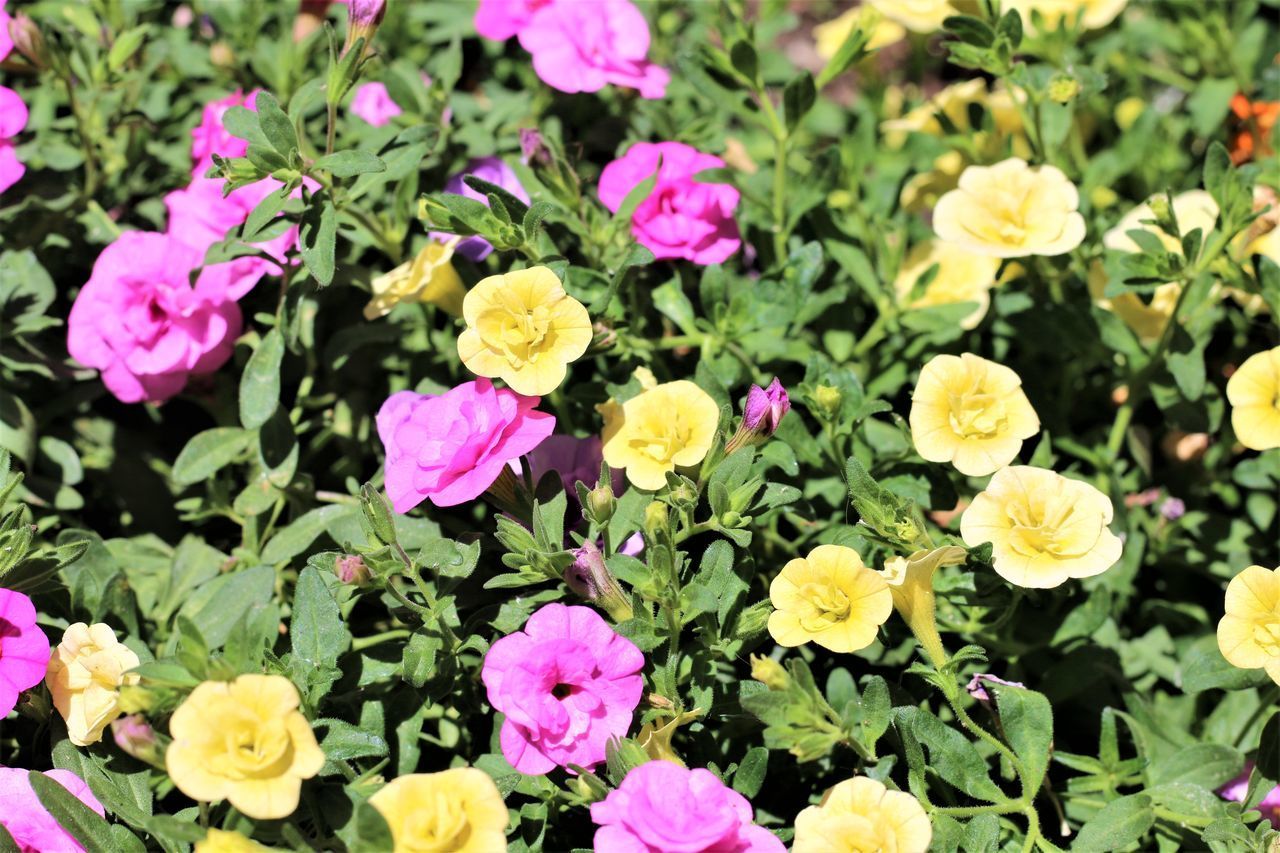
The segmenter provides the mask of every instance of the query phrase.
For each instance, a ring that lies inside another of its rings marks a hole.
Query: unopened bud
[[[342,555],[335,560],[335,573],[341,583],[359,586],[368,582],[371,578],[371,572],[360,555]]]
[[[382,22],[386,9],[386,0],[351,0],[348,4],[348,29],[346,41],[343,50],[344,54],[351,49],[358,40],[363,38],[365,54],[369,51],[372,40]]]
[[[112,736],[117,746],[128,755],[146,763],[158,766],[162,764],[157,746],[156,732],[141,714],[130,714],[113,720],[111,724]]]
[[[764,684],[771,690],[778,691],[785,690],[791,685],[791,676],[781,664],[773,659],[765,656],[751,655],[752,678]]]
[[[668,508],[666,504],[660,501],[653,501],[646,508],[644,518],[644,527],[646,534],[646,540],[656,542],[667,535],[669,522]]]
[[[813,398],[815,403],[822,414],[828,418],[832,418],[836,416],[842,404],[842,394],[837,387],[825,385],[819,385],[814,390]]]
[[[30,17],[23,13],[18,13],[11,18],[8,24],[9,35],[15,49],[27,59],[35,68],[40,69],[48,67],[49,63],[48,48],[40,29]]]
[[[599,527],[606,525],[612,517],[615,511],[617,503],[611,484],[603,483],[588,492],[587,504],[588,520]]]
[[[609,571],[602,555],[594,542],[587,540],[576,550],[574,563],[565,570],[564,579],[569,588],[586,600],[603,608],[615,622],[622,622],[632,618],[634,614],[630,602],[616,580]]]
[[[737,431],[726,445],[726,454],[730,454],[743,447],[756,445],[761,443],[773,435],[790,408],[789,395],[776,376],[767,389],[754,384],[750,387],[744,406],[742,420]]]
[[[367,525],[368,531],[384,544],[391,545],[397,541],[397,537],[391,507],[382,493],[370,484],[365,484],[361,490],[361,504],[363,515]]]
[[[588,353],[593,354],[607,350],[614,346],[617,340],[617,331],[603,321],[597,321],[592,324],[593,336],[588,348]]]
[[[226,42],[218,41],[210,46],[209,55],[210,61],[213,66],[223,68],[229,68],[235,64],[235,55],[233,50]]]
[[[522,153],[522,161],[527,165],[545,166],[552,162],[552,155],[541,134],[536,128],[520,128],[519,137]]]
[[[773,611],[770,601],[764,600],[743,609],[737,617],[734,627],[734,638],[741,641],[750,641],[763,634],[766,629],[769,618]]]
[[[1073,77],[1065,75],[1059,75],[1052,79],[1048,86],[1048,95],[1050,99],[1058,103],[1064,104],[1069,102],[1075,98],[1081,90],[1081,84]]]

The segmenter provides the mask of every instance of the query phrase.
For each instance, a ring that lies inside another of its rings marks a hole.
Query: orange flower
[[[1231,156],[1234,163],[1238,165],[1259,156],[1268,157],[1274,153],[1270,144],[1271,132],[1280,116],[1280,102],[1260,101],[1249,101],[1244,94],[1236,94],[1231,100],[1231,110],[1236,119],[1237,132],[1231,143]]]

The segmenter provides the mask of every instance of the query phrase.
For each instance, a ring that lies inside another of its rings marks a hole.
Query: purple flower
[[[973,676],[965,688],[975,700],[987,704],[991,698],[983,686],[983,682],[1021,688],[1025,688],[1025,684],[1018,682],[1004,680],[991,674],[980,673]]]
[[[1218,790],[1218,795],[1227,800],[1244,803],[1247,793],[1251,772],[1254,767],[1254,761],[1247,761],[1241,773],[1236,777]],[[1280,787],[1276,787],[1269,791],[1256,807],[1275,828],[1280,829]]]
[[[782,419],[790,409],[789,396],[776,376],[766,390],[757,385],[752,385],[744,408],[743,423],[749,429],[762,432],[766,437],[772,436],[776,431]]]
[[[565,571],[564,579],[569,588],[586,600],[599,606],[608,612],[615,622],[622,622],[631,618],[634,614],[629,600],[606,566],[603,556],[594,542],[587,540],[574,552],[575,562]]]
[[[335,560],[335,573],[341,583],[359,585],[369,581],[372,574],[360,555],[342,555]]]
[[[1186,511],[1186,506],[1184,501],[1175,497],[1170,497],[1160,504],[1159,511],[1162,517],[1169,521],[1174,521],[1182,517]]]
[[[524,202],[529,204],[530,198],[511,168],[498,157],[484,157],[470,161],[464,170],[448,179],[443,189],[445,193],[458,194],[488,204],[488,197],[466,185],[463,178],[473,176],[504,189]],[[455,252],[473,261],[481,261],[493,251],[493,246],[480,236],[470,236],[462,239],[455,248]],[[443,232],[430,232],[430,239],[447,242],[454,236]]]

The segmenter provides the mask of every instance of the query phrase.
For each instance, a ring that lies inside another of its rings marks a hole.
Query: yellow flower
[[[913,394],[909,420],[914,444],[918,453],[928,461],[953,464],[961,473],[970,476],[987,476],[1015,460],[1024,440],[1039,432],[1039,420],[1021,387],[1021,380],[1012,369],[969,353],[960,356],[940,355],[933,358],[922,369]]]
[[[851,851],[893,851],[897,853],[926,853],[932,837],[931,824],[925,811],[913,796],[905,792],[888,790],[884,784],[867,777],[854,777],[838,784],[828,791],[819,805],[806,807],[796,817],[793,853],[847,853]]]
[[[1224,658],[1234,666],[1249,669],[1263,668],[1272,680],[1280,685],[1280,568],[1269,570],[1254,564],[1238,574],[1229,582],[1225,596],[1225,614],[1218,624],[1217,635],[1219,648]]]
[[[628,480],[639,489],[657,490],[664,486],[666,472],[701,462],[711,448],[715,438],[720,416],[719,408],[712,397],[691,381],[681,380],[658,385],[637,395],[619,406],[615,404],[607,410],[603,442],[603,458],[612,468],[625,468]]]
[[[942,113],[958,131],[976,130],[970,120],[970,107],[979,103],[991,114],[996,131],[1004,135],[1011,135],[1022,130],[1021,116],[1014,101],[1025,102],[1027,94],[1021,89],[1012,90],[1002,87],[988,92],[986,81],[981,78],[974,78],[949,85],[940,90],[926,102],[914,108],[899,118],[883,121],[880,126],[887,136],[886,142],[895,148],[902,140],[894,138],[896,134],[913,132],[942,137],[944,129],[937,116]]]
[[[1239,441],[1246,447],[1256,450],[1266,450],[1280,447],[1280,347],[1254,354],[1244,361],[1227,382],[1227,399],[1232,407],[1232,427]]]
[[[111,627],[101,623],[90,626],[83,623],[74,623],[67,628],[59,645],[53,651],[45,678],[56,708],[65,720],[70,740],[80,747],[100,741],[105,728],[123,713],[120,703],[120,687],[127,685],[137,685],[140,679],[137,675],[125,673],[140,665],[139,658],[132,650],[120,643]]]
[[[201,803],[227,799],[238,811],[259,821],[287,817],[297,808],[302,780],[316,776],[326,760],[305,717],[298,710],[300,698],[292,682],[279,675],[245,674],[230,682],[205,682],[196,687],[169,720],[173,740],[166,753],[166,768],[177,789]]]
[[[960,174],[969,166],[969,162],[964,155],[957,151],[949,151],[936,158],[930,171],[913,175],[904,185],[900,195],[900,203],[907,211],[920,212],[934,208],[941,197],[955,189],[958,185]]]
[[[876,9],[887,18],[915,32],[925,34],[933,33],[940,29],[945,18],[958,14],[948,0],[867,0],[868,5]]]
[[[463,304],[463,315],[468,327],[457,339],[459,356],[468,369],[480,376],[503,379],[516,393],[532,396],[545,395],[557,388],[565,378],[567,365],[585,353],[593,335],[590,318],[585,306],[564,292],[558,277],[547,267],[539,266],[485,278],[468,292]]]
[[[415,258],[372,280],[371,285],[373,297],[364,310],[364,316],[370,320],[387,315],[401,301],[413,301],[435,304],[453,316],[461,315],[465,288],[451,261],[457,240],[453,239],[447,243],[429,242]]]
[[[1001,258],[1011,258],[1032,255],[1058,255],[1071,251],[1084,240],[1086,224],[1078,211],[1078,190],[1060,170],[1052,166],[1031,167],[1022,159],[1010,158],[992,166],[970,166],[961,174],[958,187],[940,198],[934,211],[933,227],[940,238],[974,252]]]
[[[937,569],[943,566],[960,565],[966,561],[966,549],[956,546],[919,551],[907,557],[895,557],[888,559],[879,574],[888,585],[894,607],[910,628],[931,661],[939,668],[946,662],[946,656],[936,625],[936,608],[933,587],[933,577]]]
[[[1111,500],[1093,486],[1044,469],[1027,466],[1003,468],[993,476],[986,490],[977,495],[961,517],[961,537],[971,547],[990,542],[993,546],[993,564],[996,572],[1009,582],[1025,588],[1053,588],[1069,579],[1090,577],[1108,570],[1120,557],[1123,543],[1107,527],[1114,515]]]
[[[974,310],[960,322],[961,328],[972,329],[978,325],[987,312],[990,300],[989,291],[995,284],[1000,262],[997,258],[972,253],[950,244],[932,240],[926,240],[912,248],[904,260],[894,284],[899,303],[910,309],[919,309],[933,306],[963,303],[974,303]],[[936,265],[936,274],[917,296],[912,296],[920,277]]]
[[[1084,29],[1096,29],[1104,27],[1116,18],[1126,5],[1127,0],[1004,0],[1002,7],[1003,11],[1016,10],[1020,13],[1025,30],[1030,34],[1035,31],[1031,18],[1032,11],[1038,11],[1046,26],[1050,30],[1059,28],[1065,22],[1079,22]]]
[[[853,7],[834,19],[814,27],[815,49],[819,56],[829,61],[838,51],[855,28],[862,29],[870,28],[870,34],[866,49],[876,50],[903,39],[907,31],[898,23],[875,13],[870,5],[861,5]]]
[[[234,831],[226,831],[210,828],[204,838],[194,844],[194,853],[260,853],[269,849]]]
[[[495,784],[486,772],[470,767],[460,767],[434,773],[412,774],[394,779],[368,799],[387,822],[394,840],[394,853],[417,851],[424,853],[488,853],[506,850],[507,809]]]
[[[811,641],[829,650],[839,653],[853,652],[869,646],[892,611],[893,602],[888,586],[879,574],[865,566],[859,554],[851,548],[837,545],[820,545],[803,558],[793,559],[786,564],[770,585],[770,599],[775,609],[768,622],[768,630],[775,641],[783,646],[794,647]]]

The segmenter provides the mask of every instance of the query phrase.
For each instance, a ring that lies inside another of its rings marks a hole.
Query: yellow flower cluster
[[[53,650],[46,676],[46,683],[53,698],[54,705],[66,722],[69,739],[78,746],[85,746],[101,740],[104,729],[123,713],[119,703],[121,686],[138,684],[139,676],[127,672],[140,664],[137,654],[120,642],[111,627],[105,624],[74,623],[67,628],[59,645]]]
[[[377,809],[390,828],[394,843],[393,853],[487,853],[505,850],[508,813],[499,790],[487,774],[477,768],[461,767],[434,773],[412,774],[396,778],[369,798],[369,803]]]

